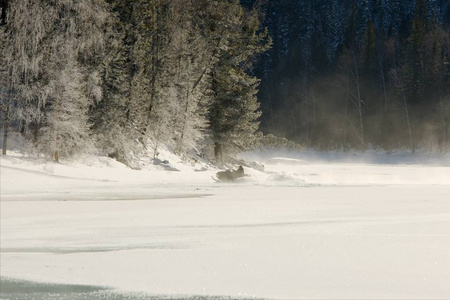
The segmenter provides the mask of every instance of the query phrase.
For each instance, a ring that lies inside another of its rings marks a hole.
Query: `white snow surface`
[[[399,153],[389,154],[376,153],[354,154],[305,152],[301,153],[249,153],[242,156],[263,163],[276,157],[276,164],[266,164],[265,172],[244,168],[249,177],[235,183],[216,183],[210,177],[218,170],[195,172],[205,166],[183,164],[172,155],[169,160],[180,172],[164,171],[150,164],[141,170],[132,170],[106,157],[92,157],[56,164],[15,153],[1,158],[1,277],[42,282],[96,285],[110,287],[123,291],[143,292],[152,295],[255,297],[274,299],[326,298],[429,299],[450,299],[450,157]]]

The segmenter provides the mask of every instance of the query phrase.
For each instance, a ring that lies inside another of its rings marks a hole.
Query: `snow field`
[[[196,172],[186,169],[180,172],[148,171],[132,171],[119,165],[100,163],[89,166],[68,164],[56,165],[38,164],[19,157],[2,158],[1,181],[1,276],[41,282],[83,284],[112,287],[121,291],[144,292],[150,295],[194,295],[268,298],[273,299],[326,298],[397,298],[446,299],[450,294],[450,178],[448,166],[332,163],[309,163],[298,165],[266,165],[266,173],[245,169],[252,176],[241,183],[213,183],[210,177],[215,171]]]

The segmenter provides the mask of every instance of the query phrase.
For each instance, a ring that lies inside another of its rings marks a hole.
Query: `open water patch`
[[[0,280],[0,299],[11,299],[9,300],[18,299],[24,300],[33,299],[37,300],[52,299],[105,299],[108,297],[103,297],[107,291],[111,291],[110,288],[85,285],[59,284],[43,283],[13,279],[1,277]],[[128,299],[127,298],[120,298],[107,298],[110,299]]]
[[[64,300],[128,300],[140,300],[140,299],[155,300],[244,300],[248,299],[259,300],[256,298],[250,298],[223,296],[187,295],[154,295],[141,292],[129,292],[114,290],[112,288],[95,286],[83,285],[43,283],[0,277],[0,300]]]

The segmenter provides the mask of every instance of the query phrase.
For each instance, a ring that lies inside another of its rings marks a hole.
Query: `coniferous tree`
[[[412,24],[411,34],[409,39],[409,43],[407,51],[407,61],[405,66],[404,75],[406,79],[404,84],[407,84],[408,98],[412,103],[417,103],[423,100],[424,96],[424,83],[423,72],[424,60],[423,47],[424,39],[428,26],[428,17],[427,0],[416,0],[415,11],[415,15]]]
[[[8,135],[9,131],[12,108],[12,91],[10,86],[11,82],[6,63],[5,56],[1,54],[0,59],[0,110],[1,114],[0,116],[3,129],[2,150],[2,155],[6,155],[8,146]],[[6,25],[0,28],[0,41],[2,41],[0,44],[0,53],[4,53],[5,49],[6,30],[5,29]],[[5,15],[5,25],[6,23],[6,13]]]
[[[448,146],[447,127],[449,92],[449,70],[448,61],[450,61],[449,45],[450,41],[450,34],[434,24],[433,27],[424,39],[423,52],[427,54],[424,59],[424,76],[426,84],[427,98],[425,102],[428,108],[426,111],[430,116],[430,123],[434,126],[430,126],[434,132],[424,132],[430,142],[429,144],[437,146],[440,151],[445,151]]]
[[[7,17],[7,13],[9,0],[0,0],[0,26],[6,24]]]
[[[375,75],[377,66],[377,49],[376,45],[377,43],[376,39],[376,35],[374,23],[372,19],[369,19],[365,34],[364,41],[363,50],[363,66],[365,74],[372,77]]]
[[[12,89],[18,102],[15,108],[21,121],[27,126],[32,126],[34,131],[34,140],[36,148],[43,151],[57,161],[61,155],[68,155],[81,151],[89,145],[89,126],[87,122],[87,113],[91,105],[100,98],[97,77],[95,70],[98,59],[103,50],[103,26],[109,14],[102,0],[85,0],[81,2],[67,0],[54,3],[44,1],[10,1],[9,7],[5,53]]]
[[[108,55],[104,61],[104,69],[101,73],[102,75],[102,88],[103,98],[101,102],[96,105],[90,113],[92,125],[92,130],[96,140],[96,145],[101,151],[123,163],[127,163],[128,155],[136,144],[137,136],[136,129],[133,122],[130,105],[131,99],[131,80],[133,67],[130,60],[131,46],[127,43],[121,43],[125,40],[130,41],[131,38],[127,35],[128,26],[121,24],[116,19],[113,26],[117,36],[109,36]]]
[[[111,35],[110,52],[105,63],[103,91],[106,99],[92,112],[93,128],[99,147],[108,155],[126,164],[135,166],[134,159],[140,156],[148,144],[149,127],[157,101],[159,78],[161,67],[161,42],[164,38],[161,26],[164,22],[162,11],[166,2],[162,0],[149,1],[139,0],[110,0],[110,4],[117,17],[113,23],[113,29],[116,35]]]
[[[270,43],[265,32],[258,33],[259,29],[258,14],[254,11],[247,14],[236,0],[229,3],[222,3],[215,8],[221,11],[228,11],[216,21],[220,33],[219,38],[218,60],[212,73],[212,87],[213,97],[209,112],[209,121],[216,160],[218,164],[223,164],[223,155],[232,153],[237,150],[245,150],[252,141],[259,124],[258,119],[261,114],[258,110],[259,106],[256,96],[259,80],[245,71],[251,66],[253,55],[266,50]]]
[[[344,30],[345,24],[343,20],[344,10],[340,5],[338,0],[331,1],[327,1],[326,11],[324,25],[325,40],[327,51],[327,56],[329,61],[329,65],[332,65],[335,61],[339,49],[342,45],[344,40]]]
[[[197,1],[187,0],[183,2],[180,1],[176,7],[178,12],[178,26],[173,39],[171,50],[175,64],[173,68],[176,72],[173,89],[175,93],[176,103],[174,119],[174,150],[183,157],[187,151],[199,147],[206,133],[207,123],[206,114],[211,96],[211,79],[208,71],[212,66],[213,60],[204,59],[212,56],[214,51],[210,41],[202,35],[203,19],[208,10],[208,4]]]

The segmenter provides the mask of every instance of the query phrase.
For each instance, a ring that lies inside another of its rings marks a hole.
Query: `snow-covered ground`
[[[369,153],[365,154],[313,153],[293,154],[252,153],[242,156],[248,159],[259,159],[265,164],[266,172],[244,169],[251,176],[237,183],[216,183],[210,178],[217,170],[196,171],[203,166],[185,166],[170,156],[170,163],[181,172],[162,171],[158,166],[150,165],[139,171],[129,169],[108,158],[91,157],[76,162],[48,163],[17,155],[1,157],[1,277],[8,280],[15,279],[58,284],[73,284],[108,287],[124,292],[129,291],[148,295],[185,296],[201,295],[246,298],[255,297],[275,299],[334,298],[449,299],[450,292],[450,156]]]

